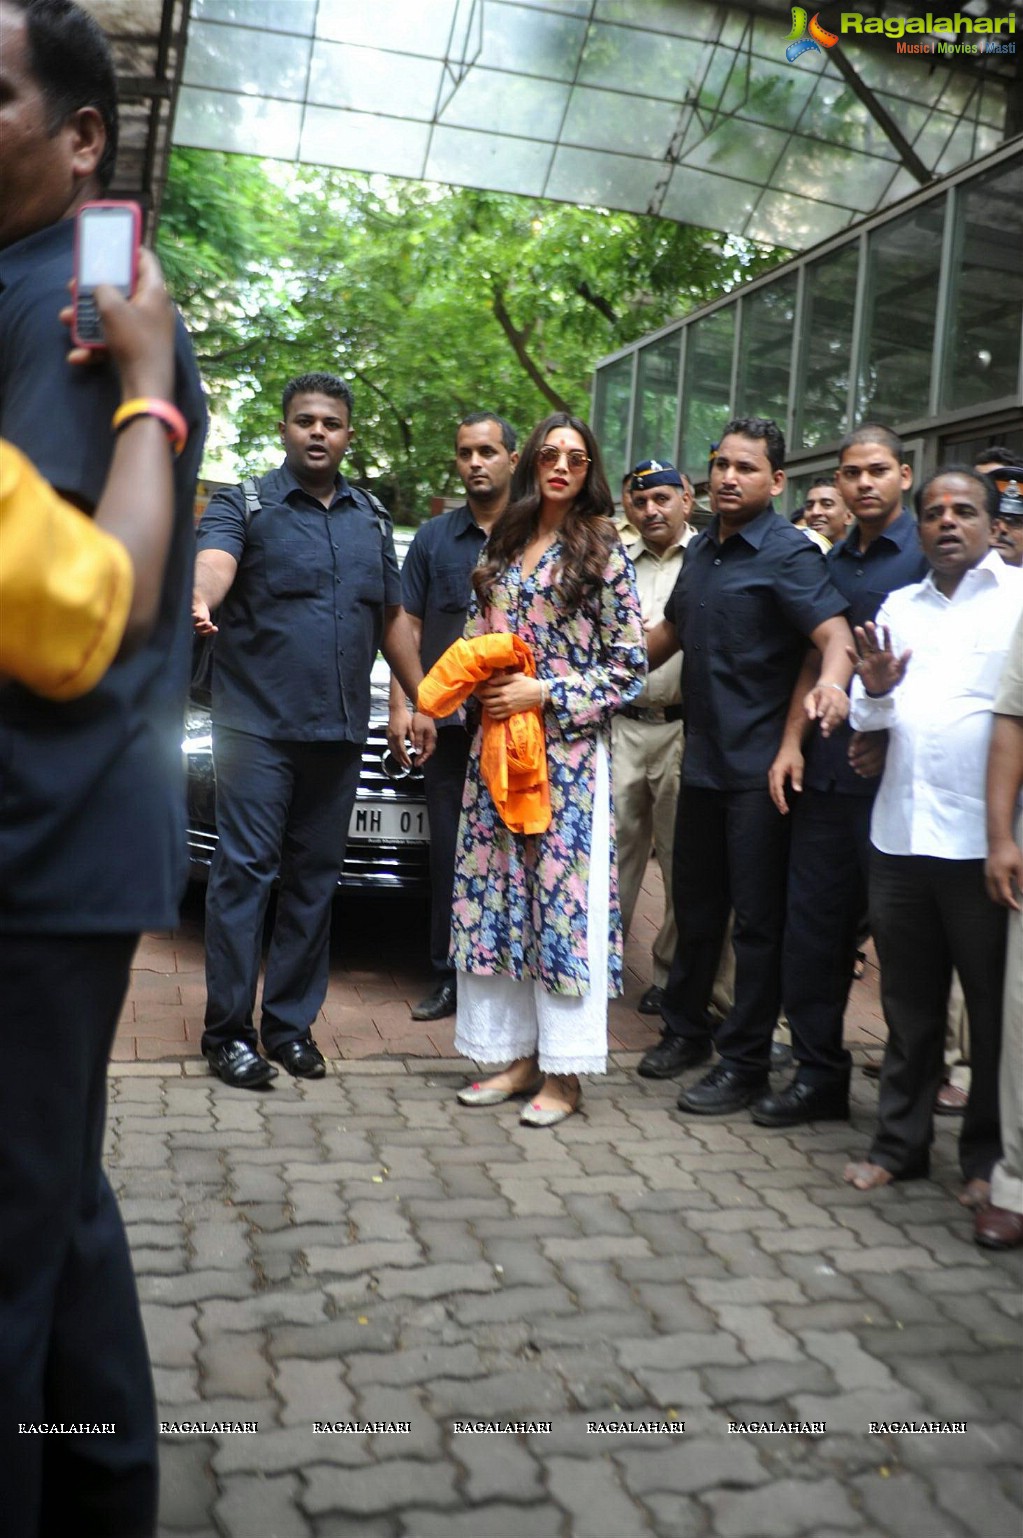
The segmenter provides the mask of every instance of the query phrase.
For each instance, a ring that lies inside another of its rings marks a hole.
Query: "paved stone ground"
[[[162,1438],[162,1538],[840,1538],[1019,1538],[1021,1256],[984,1254],[971,1243],[968,1217],[955,1203],[954,1123],[939,1123],[933,1179],[862,1196],[839,1182],[844,1159],[867,1148],[877,1088],[856,1074],[854,1123],[779,1134],[754,1128],[746,1117],[701,1121],[674,1113],[675,1086],[636,1078],[636,1052],[618,1051],[608,1078],[587,1088],[584,1113],[550,1133],[520,1128],[515,1105],[469,1112],[453,1101],[466,1066],[451,1057],[449,1022],[417,1037],[406,1006],[427,984],[424,948],[407,913],[379,907],[354,926],[343,915],[319,1040],[333,1062],[319,1085],[281,1079],[265,1094],[231,1090],[209,1077],[201,1060],[201,910],[193,903],[178,935],[148,937],[140,953],[111,1078],[109,1165],[126,1216],[165,1422],[258,1422],[257,1434],[170,1431]],[[633,1008],[649,977],[647,951],[660,897],[652,874],[627,953],[627,998],[612,1008],[612,1043],[642,1049],[655,1031]],[[861,1061],[881,1035],[875,975],[856,985],[847,1026]],[[826,1422],[825,1435],[730,1434],[729,1421]],[[965,1421],[964,1434],[869,1434],[869,1421]],[[407,1435],[314,1433],[313,1422],[409,1422]],[[550,1433],[458,1434],[455,1421],[550,1422]],[[684,1423],[684,1432],[588,1432],[587,1422]]]
[[[586,1111],[550,1133],[520,1128],[514,1105],[469,1112],[453,1100],[463,1065],[410,1059],[340,1064],[318,1085],[283,1079],[267,1094],[231,1090],[206,1076],[202,1064],[124,1065],[112,1074],[108,1161],[129,1228],[164,1421],[258,1421],[256,1435],[170,1433],[162,1439],[162,1538],[629,1538],[764,1537],[1017,1538],[1021,1530],[1019,1353],[1020,1257],[979,1252],[957,1203],[952,1131],[939,1128],[933,1180],[861,1196],[837,1179],[847,1152],[866,1146],[876,1090],[857,1074],[855,1123],[783,1135],[755,1129],[746,1117],[684,1122],[673,1112],[674,1086],[637,1080],[629,1057],[586,1093]],[[964,1435],[867,1434],[869,1421],[965,1421]],[[824,1435],[730,1434],[728,1420],[826,1422]],[[587,1421],[683,1421],[684,1435],[587,1433]],[[456,1435],[460,1420],[551,1422],[550,1434]],[[314,1421],[409,1422],[407,1435],[315,1434]]]

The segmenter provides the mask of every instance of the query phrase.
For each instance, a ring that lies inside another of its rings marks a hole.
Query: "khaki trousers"
[[[665,908],[661,926],[652,946],[654,984],[663,988],[675,949],[677,934],[672,910],[671,867],[675,817],[680,785],[683,739],[682,722],[657,723],[633,720],[618,714],[613,719],[612,766],[623,935],[627,937],[653,845],[664,883]]]

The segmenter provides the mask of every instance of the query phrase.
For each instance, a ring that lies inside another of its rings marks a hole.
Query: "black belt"
[[[629,719],[657,724],[673,723],[681,720],[683,716],[683,708],[681,704],[674,704],[664,707],[642,707],[630,705],[624,705],[619,713]]]

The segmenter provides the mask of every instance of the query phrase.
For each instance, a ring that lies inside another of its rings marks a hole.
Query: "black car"
[[[387,748],[389,668],[379,655],[372,671],[369,734],[363,749],[361,775],[350,826],[346,855],[339,882],[340,888],[424,890],[428,887],[429,830],[422,774],[418,767],[406,772]],[[187,830],[190,880],[206,882],[217,841],[215,818],[215,777],[212,752],[211,719],[208,700],[194,692],[186,712],[183,746],[187,770]],[[399,564],[403,559],[412,537],[407,530],[394,531]]]

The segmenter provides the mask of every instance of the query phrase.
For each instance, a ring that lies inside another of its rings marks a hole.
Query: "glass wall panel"
[[[956,204],[955,252],[952,265],[942,402],[944,408],[956,409],[1016,394],[1023,323],[1023,161],[1022,157],[961,189]]]
[[[628,439],[632,378],[632,353],[597,370],[595,382],[593,430],[600,444],[605,464],[605,468],[613,493],[617,495],[621,479],[631,464],[628,454]]]
[[[719,440],[722,429],[731,415],[731,382],[735,321],[735,305],[728,305],[688,326],[680,455],[680,468],[685,468],[694,480],[705,480],[710,444]]]
[[[774,418],[784,430],[787,417],[797,285],[796,273],[748,294],[743,303],[737,399],[737,408],[742,414]]]
[[[675,432],[678,398],[678,380],[681,340],[681,331],[675,331],[641,350],[639,354],[636,409],[633,437],[632,459],[635,463],[648,458],[673,461],[675,453]]]
[[[848,392],[852,366],[853,325],[859,253],[859,240],[807,266],[805,279],[799,381],[795,394],[794,447],[809,448],[841,436],[848,430]]]
[[[928,413],[943,227],[947,196],[943,196],[872,232],[868,240],[868,263],[863,352],[857,394],[857,418],[903,422]]]

